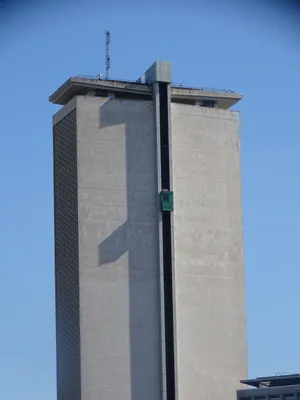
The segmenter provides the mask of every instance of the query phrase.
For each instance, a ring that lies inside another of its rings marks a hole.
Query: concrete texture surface
[[[159,399],[161,394],[161,355],[157,216],[157,186],[155,173],[156,155],[156,144],[154,132],[154,122],[152,101],[111,100],[81,96],[77,98],[78,165],[80,289],[82,400],[148,400]]]
[[[172,81],[172,63],[167,61],[157,61],[152,64],[152,65],[145,73],[145,82],[151,84],[152,84],[156,82],[162,82],[171,83]]]
[[[175,207],[174,216],[176,313],[177,329],[178,399],[182,400],[194,398],[213,400],[219,398],[230,400],[235,398],[240,379],[247,376],[245,308],[241,187],[240,154],[240,139],[238,133],[238,114],[232,111],[175,104],[172,104],[173,179]]]

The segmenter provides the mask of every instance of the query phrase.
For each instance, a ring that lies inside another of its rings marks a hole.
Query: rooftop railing
[[[233,91],[228,89],[218,88],[203,87],[193,86],[187,85],[183,83],[177,84],[178,83],[173,83],[172,82],[171,87],[176,88],[181,88],[193,90],[198,90],[206,92],[210,92],[227,93],[236,93]]]
[[[218,88],[202,87],[187,85],[183,83],[171,83],[171,87],[174,88],[180,88],[189,90],[197,90],[205,92],[227,93],[231,93],[234,94],[235,92],[231,90],[227,89]],[[89,75],[79,74],[81,75],[76,75],[77,78],[80,78],[93,80],[114,81],[127,83],[140,84],[144,85],[145,83],[140,82],[136,81],[117,78],[110,78],[106,79],[104,76],[96,75]]]

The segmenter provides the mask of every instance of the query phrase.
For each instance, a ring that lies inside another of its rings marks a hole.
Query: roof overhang
[[[49,97],[50,102],[60,105],[66,105],[73,97],[80,95],[85,95],[89,92],[101,92],[105,94],[113,93],[117,95],[118,93],[129,97],[133,95],[139,97],[150,100],[152,97],[152,85],[142,84],[144,83],[118,81],[95,79],[80,78],[76,77],[71,77]],[[180,87],[175,87],[171,86],[171,101],[178,103],[188,104],[189,103],[193,104],[200,103],[206,100],[214,100],[218,108],[228,109],[242,99],[242,95],[230,91],[226,92],[213,91],[209,90]]]

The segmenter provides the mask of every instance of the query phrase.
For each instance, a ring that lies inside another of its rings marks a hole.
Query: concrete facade
[[[154,133],[153,105],[149,101],[111,100],[82,97],[77,97],[78,180],[80,287],[82,399],[88,400],[105,399],[144,400],[159,399],[161,391],[161,370],[158,263],[157,212],[157,193],[155,172],[156,150]]]
[[[233,400],[240,379],[247,377],[246,332],[243,254],[243,238],[239,125],[237,112],[226,109],[229,101],[238,101],[241,95],[229,94],[225,96],[196,90],[171,88],[168,81],[172,74],[168,69],[162,84],[154,82],[149,85],[128,84],[123,91],[119,84],[84,80],[65,84],[51,96],[58,103],[69,99],[53,117],[54,133],[59,139],[68,134],[66,143],[55,147],[54,163],[61,183],[55,183],[55,199],[59,198],[60,206],[55,208],[56,237],[60,238],[65,221],[70,224],[76,254],[67,260],[62,254],[69,251],[66,240],[56,256],[56,289],[58,349],[58,400],[183,400],[194,398],[213,400],[218,396],[225,400]],[[163,188],[163,169],[161,140],[165,140],[161,134],[166,118],[165,133],[168,137],[168,190],[174,190],[174,208],[169,221],[171,290],[168,299],[173,315],[169,320],[165,306],[166,280],[164,219],[160,207],[159,193]],[[58,172],[72,170],[72,197],[77,190],[67,218],[62,219],[69,193],[68,176]],[[215,97],[215,108],[197,106],[199,98],[207,99]],[[170,345],[167,331],[171,332],[175,366],[166,359]],[[75,291],[66,283],[75,270]],[[153,67],[146,73],[154,79],[160,70]],[[67,150],[71,139],[73,148],[72,161]],[[73,342],[80,347],[76,354],[72,354]],[[77,365],[75,372],[69,368],[68,360]],[[165,329],[171,320],[173,325],[171,330]],[[166,90],[165,102],[160,90]],[[70,298],[75,306],[67,307]],[[132,98],[117,98],[121,94]],[[69,315],[65,325],[63,315]],[[175,377],[169,380],[173,368]],[[193,101],[194,105],[179,103]],[[174,388],[170,394],[170,381]]]
[[[246,334],[243,252],[240,152],[240,139],[238,133],[238,113],[233,111],[172,104],[173,177],[174,193],[175,278],[176,296],[178,391],[178,399],[193,398],[196,392],[198,397],[210,400],[217,398],[229,400],[234,398],[240,376],[247,376]]]

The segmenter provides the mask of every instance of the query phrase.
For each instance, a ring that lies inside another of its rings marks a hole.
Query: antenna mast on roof
[[[107,30],[105,34],[106,38],[106,53],[105,70],[105,79],[107,79],[109,78],[110,60],[110,56],[109,52],[110,48],[110,32]]]

